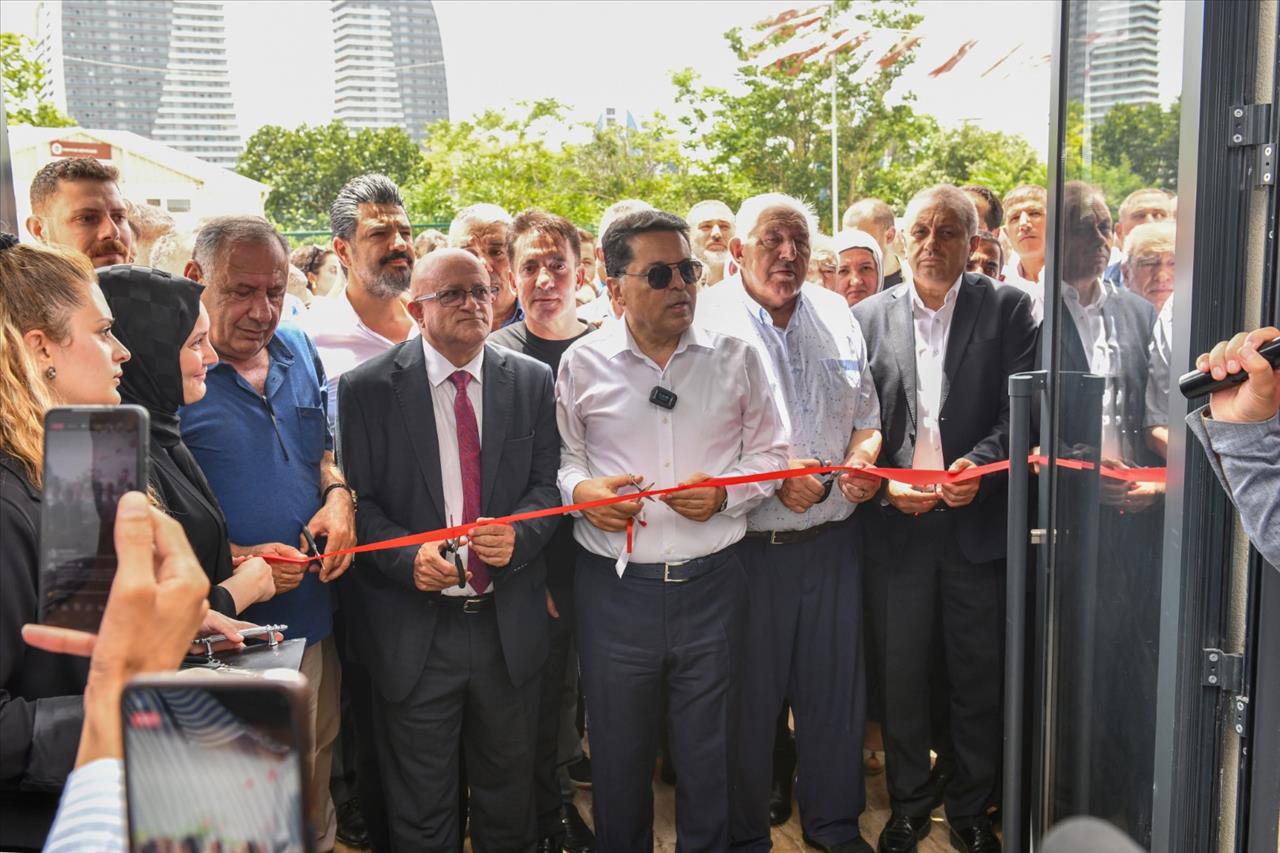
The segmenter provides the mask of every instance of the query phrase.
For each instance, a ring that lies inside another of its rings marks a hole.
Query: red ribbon
[[[860,468],[834,465],[787,469],[754,474],[711,478],[695,483],[622,494],[593,501],[546,508],[476,522],[472,522],[351,547],[327,553],[318,557],[293,558],[271,555],[271,562],[291,563],[309,563],[317,559],[418,545],[466,536],[477,526],[507,524],[570,513],[647,498],[655,498],[696,488],[725,487],[832,473],[853,473],[866,474],[915,486],[939,485],[960,483],[1008,470],[1010,465],[1007,459],[954,472],[920,469],[889,468],[870,466]],[[1104,465],[1099,472],[1102,477],[1132,483],[1166,483],[1166,468],[1120,468]],[[1091,470],[1098,466],[1088,461],[1059,458],[1056,465],[1073,470]],[[1049,464],[1046,456],[1030,455],[1027,463]],[[628,548],[630,552],[632,531],[630,523],[627,528]]]

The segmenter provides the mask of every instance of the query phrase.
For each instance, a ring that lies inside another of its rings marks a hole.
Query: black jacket
[[[413,337],[343,375],[339,390],[339,421],[344,474],[358,495],[357,534],[362,544],[447,526],[434,416],[421,340]],[[483,367],[483,423],[481,429],[481,516],[494,517],[560,505],[556,478],[560,455],[552,375],[546,364],[487,343]],[[385,699],[394,703],[406,697],[418,681],[429,653],[435,624],[434,594],[417,590],[412,577],[417,545],[361,554],[339,584],[343,607],[347,609],[354,651],[370,670],[374,683]],[[539,672],[548,650],[544,548],[560,522],[556,515],[516,524],[515,550],[509,565],[492,571],[500,638],[509,675],[517,686]]]
[[[944,358],[942,401],[939,418],[945,464],[964,456],[979,465],[1008,458],[1009,416],[1008,376],[1032,369],[1037,332],[1028,294],[1013,287],[997,287],[987,276],[965,272],[958,291]],[[917,432],[915,336],[911,284],[901,284],[866,299],[853,309],[868,345],[868,356],[881,407],[883,444],[878,463],[887,467],[911,468]],[[966,559],[976,563],[1003,558],[1006,545],[1007,476],[984,476],[975,501],[956,510],[959,543]],[[898,513],[898,509],[876,503],[882,513]]]
[[[83,695],[88,673],[88,660],[31,649],[21,639],[22,624],[38,622],[38,582],[41,497],[14,458],[0,450],[0,850],[41,848],[54,816],[61,790],[75,762],[83,720]]]

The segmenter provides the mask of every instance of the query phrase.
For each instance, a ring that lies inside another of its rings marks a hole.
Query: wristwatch
[[[321,504],[325,503],[329,494],[336,489],[342,489],[348,492],[352,503],[353,510],[358,509],[358,500],[354,489],[344,482],[335,482],[324,488],[321,494]]]

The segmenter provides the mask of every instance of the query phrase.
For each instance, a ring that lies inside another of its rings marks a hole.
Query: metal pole
[[[838,123],[837,96],[838,90],[837,53],[833,51],[831,58],[832,76],[831,119],[831,201],[832,209],[831,234],[839,232],[839,188],[838,165]]]
[[[1023,792],[1025,777],[1023,771],[1026,629],[1029,467],[1026,461],[1030,451],[1031,407],[1034,394],[1045,386],[1043,372],[1015,374],[1009,377],[1010,410],[1007,547],[1006,558],[1006,640],[1004,714],[1005,719],[1002,820],[1005,849],[1017,851],[1026,849]]]

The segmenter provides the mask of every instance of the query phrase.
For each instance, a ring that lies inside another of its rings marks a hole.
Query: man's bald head
[[[884,257],[896,235],[896,227],[893,211],[884,201],[873,198],[865,198],[856,202],[847,209],[842,219],[842,229],[847,230],[860,230],[874,237]]]
[[[435,292],[452,276],[459,274],[469,274],[478,270],[487,282],[487,270],[482,261],[469,251],[457,248],[442,248],[420,258],[413,269],[411,287],[411,297],[415,300],[422,296]]]

